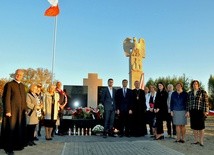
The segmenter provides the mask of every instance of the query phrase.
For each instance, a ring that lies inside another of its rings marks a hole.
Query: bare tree
[[[165,84],[166,87],[168,84],[171,84],[175,86],[177,82],[182,82],[184,86],[184,90],[187,91],[189,90],[190,79],[187,77],[186,76],[184,73],[183,75],[178,77],[177,76],[169,77],[171,76],[165,77],[160,77],[154,80],[150,78],[147,82],[146,85],[147,86],[149,86],[151,84],[155,86],[157,86],[157,83],[161,81],[162,82]]]
[[[3,78],[1,78],[0,81],[0,97],[2,97],[4,85],[9,81],[9,79]]]
[[[208,83],[208,88],[209,98],[210,108],[213,109],[214,109],[214,76],[210,75],[210,77]]]
[[[51,82],[52,73],[47,69],[39,68],[35,69],[29,68],[28,69],[24,69],[24,76],[22,81],[25,85],[26,87],[26,91],[28,91],[28,87],[33,83],[37,84],[41,83],[44,88],[48,88],[47,87]],[[12,79],[1,78],[3,79],[0,79],[0,115],[1,117],[2,109],[2,97],[4,85],[9,81]],[[10,76],[10,78],[14,78],[15,73],[11,73]]]
[[[2,117],[2,107],[3,109],[2,104],[2,97],[4,85],[9,81],[9,79],[3,78],[1,78],[0,81],[0,121]]]
[[[24,69],[24,76],[22,82],[28,87],[30,84],[35,83],[37,84],[40,83],[44,86],[42,87],[47,87],[51,82],[52,73],[47,69],[39,68],[35,69],[29,68],[28,69]],[[12,78],[14,77],[14,73],[10,74],[10,77]]]

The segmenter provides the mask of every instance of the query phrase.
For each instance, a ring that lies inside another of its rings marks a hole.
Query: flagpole
[[[54,78],[54,74],[55,60],[56,45],[56,41],[57,27],[57,16],[55,16],[54,21],[54,34],[53,47],[52,62],[52,73],[51,82],[53,85]]]

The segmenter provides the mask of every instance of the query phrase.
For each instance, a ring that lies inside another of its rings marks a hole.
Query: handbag
[[[28,113],[28,116],[31,116],[34,109],[35,108],[29,110],[31,111]],[[34,105],[34,107],[35,107],[35,106]]]

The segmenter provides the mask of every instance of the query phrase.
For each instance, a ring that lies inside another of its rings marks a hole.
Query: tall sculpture
[[[143,66],[143,58],[145,58],[145,42],[141,37],[137,42],[137,38],[134,37],[133,40],[133,42],[131,38],[126,38],[123,42],[123,46],[124,52],[126,57],[129,57],[129,86],[130,88],[134,88],[134,83],[136,80],[141,81],[141,86],[143,83],[142,84],[144,77]]]

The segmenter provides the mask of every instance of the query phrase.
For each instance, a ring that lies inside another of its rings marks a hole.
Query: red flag
[[[58,0],[48,0],[51,5],[45,12],[44,15],[47,16],[57,16],[58,15],[60,11],[58,5]]]

